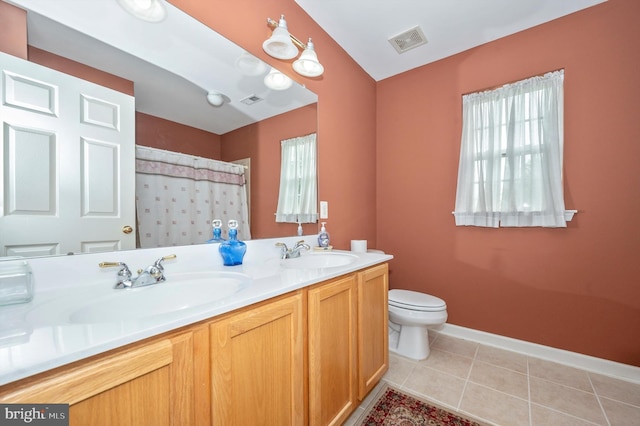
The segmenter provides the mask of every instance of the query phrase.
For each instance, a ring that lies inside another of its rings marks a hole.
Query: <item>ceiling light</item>
[[[311,38],[306,45],[288,32],[287,24],[282,14],[279,23],[267,17],[267,22],[270,27],[274,28],[272,36],[263,43],[263,50],[269,55],[278,59],[286,60],[295,58],[299,53],[298,48],[303,51],[299,59],[293,63],[294,71],[301,75],[308,77],[317,77],[323,74],[324,68],[319,62]]]
[[[293,69],[299,74],[308,77],[316,77],[322,75],[324,71],[324,67],[318,61],[311,38],[309,40],[299,59],[293,63]]]
[[[272,68],[270,72],[265,76],[264,80],[264,84],[269,88],[273,90],[285,90],[291,87],[293,81],[287,76],[281,72],[274,68]]]
[[[229,102],[230,102],[230,99],[224,95],[218,92],[214,91],[209,91],[207,95],[207,99],[208,103],[215,107],[219,107],[223,105],[224,103]]]
[[[236,69],[244,75],[249,76],[256,76],[265,73],[267,69],[267,66],[264,62],[247,52],[243,52],[235,61],[235,65]]]
[[[117,0],[118,3],[129,13],[137,18],[150,22],[160,22],[166,18],[167,12],[165,7],[160,0]]]
[[[297,56],[298,50],[292,42],[284,15],[282,15],[276,27],[273,31],[271,37],[263,43],[263,50],[269,55],[278,59],[285,59],[283,60],[291,59]]]

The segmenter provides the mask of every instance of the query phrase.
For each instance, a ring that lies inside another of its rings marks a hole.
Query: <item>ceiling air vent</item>
[[[415,27],[395,36],[388,39],[398,53],[403,53],[409,50],[419,46],[427,43],[427,40],[423,32],[419,26]]]
[[[263,100],[263,98],[261,98],[258,96],[254,94],[245,98],[240,101],[241,102],[247,105],[251,105],[258,102]]]

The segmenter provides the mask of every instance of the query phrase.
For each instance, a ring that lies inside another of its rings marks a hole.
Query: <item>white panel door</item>
[[[0,52],[1,77],[0,86],[0,126],[0,186],[2,190],[0,201],[0,256],[30,256],[118,250],[135,248],[135,232],[125,233],[126,226],[135,230],[135,110],[133,97]]]

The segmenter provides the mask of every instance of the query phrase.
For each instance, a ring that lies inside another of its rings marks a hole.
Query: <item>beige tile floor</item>
[[[390,367],[383,380],[409,393],[431,400],[456,412],[468,414],[491,424],[506,426],[622,425],[640,426],[640,385],[516,353],[436,333],[430,333],[431,351],[429,358],[423,361],[416,361],[390,354]],[[373,390],[345,425],[354,425],[356,420],[373,401],[377,390]]]

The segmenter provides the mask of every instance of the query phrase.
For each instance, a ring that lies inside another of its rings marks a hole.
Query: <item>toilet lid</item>
[[[423,293],[407,290],[393,289],[389,291],[389,303],[390,305],[406,309],[418,311],[440,311],[446,309],[446,303],[441,299],[437,297]]]

